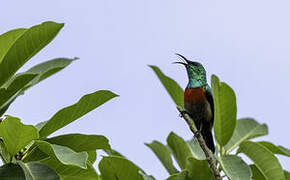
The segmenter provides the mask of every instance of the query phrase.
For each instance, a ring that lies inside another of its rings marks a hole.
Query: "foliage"
[[[289,173],[282,168],[275,154],[285,155],[289,157],[290,150],[284,147],[275,145],[267,141],[257,142],[252,141],[253,138],[263,136],[268,134],[268,129],[265,124],[261,124],[251,118],[236,119],[236,114],[237,110],[235,93],[230,86],[223,82],[220,82],[217,76],[212,75],[211,80],[211,84],[214,98],[215,110],[215,118],[214,129],[218,152],[215,155],[219,169],[229,179],[237,179],[246,180],[255,179],[259,180],[274,179],[280,179],[282,180],[289,179]],[[171,176],[167,180],[192,180],[213,179],[212,173],[209,169],[208,164],[198,143],[194,140],[186,141],[172,132],[171,132],[167,139],[167,145],[163,145],[159,141],[157,146],[155,141],[148,145],[160,160]],[[180,105],[180,102],[183,102],[183,96],[181,96],[180,87],[177,83],[167,83],[176,81],[163,74],[159,68],[155,66],[150,66],[166,89],[176,105]],[[178,163],[182,171],[177,172],[168,169],[178,169],[172,165],[172,155]],[[241,154],[246,155],[254,164],[248,165],[242,158]],[[208,175],[212,175],[207,177],[202,175]],[[174,137],[174,140],[168,141]],[[170,149],[165,152],[168,147]]]
[[[143,170],[111,147],[107,138],[101,135],[73,134],[65,134],[51,137],[51,134],[71,123],[110,100],[119,95],[107,90],[101,90],[85,95],[77,102],[56,112],[49,120],[40,122],[36,125],[25,125],[20,118],[8,115],[3,116],[12,103],[27,90],[65,68],[78,58],[58,58],[41,63],[22,73],[18,73],[19,69],[38,52],[54,39],[65,24],[50,22],[45,22],[27,29],[23,28],[12,30],[0,35],[0,117],[0,154],[3,164],[0,168],[0,179],[20,179],[36,180],[44,178],[50,180],[99,180],[154,180],[155,178],[149,175]],[[218,77],[213,74],[211,83],[214,95],[215,111],[215,122],[214,129],[218,152],[215,154],[219,169],[230,179],[255,179],[259,180],[268,179],[289,179],[289,172],[283,170],[275,154],[290,156],[290,150],[266,141],[254,142],[253,138],[269,134],[266,124],[261,124],[250,118],[236,120],[236,99],[234,91],[225,83],[219,81]],[[169,174],[168,180],[188,180],[213,179],[213,175],[203,152],[195,138],[188,141],[172,132],[168,136],[166,145],[156,141],[146,144],[157,156]],[[166,75],[156,66],[150,66],[156,74],[177,106],[183,107],[183,90],[176,82]],[[99,173],[94,168],[98,151],[104,151],[108,156],[103,156],[98,165]],[[249,157],[253,164],[248,165],[239,154],[243,154]],[[174,165],[173,157],[178,164],[179,168]]]

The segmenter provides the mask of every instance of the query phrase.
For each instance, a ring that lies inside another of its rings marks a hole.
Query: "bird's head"
[[[180,64],[181,64],[185,66],[186,68],[189,80],[189,83],[191,87],[198,87],[203,86],[207,84],[206,77],[206,72],[204,68],[201,64],[197,62],[191,61],[185,58],[183,55],[179,54],[176,53],[176,55],[180,57],[183,61],[181,62],[175,62],[173,63]]]

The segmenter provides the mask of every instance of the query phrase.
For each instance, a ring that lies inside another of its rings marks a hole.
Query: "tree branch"
[[[212,172],[213,172],[215,180],[222,180],[221,176],[217,167],[214,160],[213,155],[211,151],[207,146],[202,136],[198,131],[195,125],[193,120],[190,118],[188,114],[184,113],[184,110],[179,106],[177,106],[178,111],[182,114],[181,115],[187,123],[194,135],[197,139],[200,145],[200,146],[204,152],[210,167]]]

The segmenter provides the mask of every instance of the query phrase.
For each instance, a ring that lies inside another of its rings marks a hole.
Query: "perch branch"
[[[207,146],[205,142],[205,141],[202,136],[198,131],[195,125],[193,120],[190,118],[188,114],[184,113],[184,110],[179,106],[177,106],[178,111],[182,114],[181,115],[184,119],[190,128],[194,135],[197,139],[200,145],[200,146],[204,152],[210,167],[212,172],[213,172],[215,180],[222,180],[221,176],[217,167],[214,160],[213,155],[209,148]]]

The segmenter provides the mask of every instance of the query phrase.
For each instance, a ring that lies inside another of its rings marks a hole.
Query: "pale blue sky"
[[[261,123],[267,123],[269,127],[269,135],[261,139],[273,142],[290,148],[289,136],[290,80],[290,27],[289,23],[290,11],[290,2],[286,0],[266,1],[259,0],[255,1],[247,0],[234,1],[226,0],[189,0],[185,1],[175,0],[162,1],[158,0],[148,0],[144,1],[128,0],[119,1],[115,0],[81,1],[56,0],[44,1],[35,0],[17,1],[11,1],[1,2],[0,23],[0,32],[3,33],[11,29],[21,27],[28,27],[49,20],[65,23],[65,26],[55,40],[23,67],[24,70],[38,63],[57,57],[80,57],[80,59],[60,73],[31,89],[14,103],[7,113],[20,117],[25,124],[35,124],[48,119],[58,110],[77,101],[82,95],[101,89],[108,89],[120,95],[120,96],[65,128],[58,133],[78,132],[92,134],[102,134],[109,138],[112,146],[144,169],[147,173],[152,174],[158,179],[165,179],[167,173],[154,155],[143,143],[157,140],[164,142],[170,130],[187,139],[191,138],[191,134],[186,125],[178,116],[175,106],[154,74],[146,65],[151,64],[158,65],[163,71],[185,87],[187,81],[185,71],[181,66],[171,65],[177,58],[173,53],[178,52],[191,59],[200,61],[208,71],[208,75],[217,74],[221,80],[226,82],[236,91],[238,107],[238,117],[253,117]],[[284,168],[290,170],[289,158],[281,157],[280,160]]]

